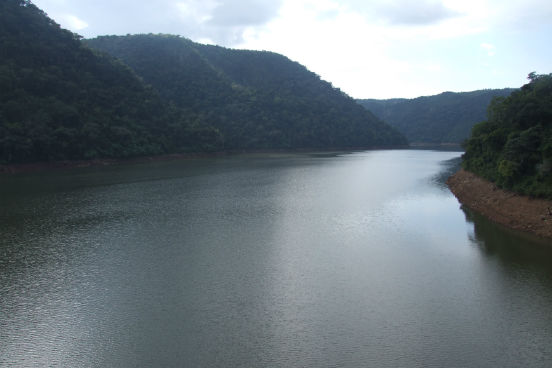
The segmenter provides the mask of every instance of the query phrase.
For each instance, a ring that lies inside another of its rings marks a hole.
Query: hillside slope
[[[376,118],[349,98],[300,65],[274,53],[230,50],[219,47],[200,45],[176,36],[153,36],[105,37],[87,42],[115,55],[92,49],[77,35],[63,29],[29,0],[2,0],[0,7],[0,164],[142,156],[181,152],[196,152],[249,149],[328,148],[363,148],[406,144],[402,135]]]
[[[89,159],[99,157],[123,157],[164,153],[168,148],[167,115],[160,98],[155,91],[145,85],[130,69],[112,57],[96,53],[82,45],[79,36],[62,29],[44,13],[28,0],[3,0],[0,4],[0,47],[2,54],[0,61],[0,163],[27,162],[73,159]]]
[[[157,90],[161,96],[175,106],[187,112],[199,123],[207,123],[217,128],[224,135],[224,149],[305,148],[343,148],[403,145],[407,142],[402,135],[361,107],[353,100],[302,66],[281,55],[269,52],[234,50],[216,46],[202,45],[177,36],[151,35],[105,36],[85,41],[90,47],[106,52],[120,59]]]
[[[487,108],[493,97],[507,96],[515,89],[500,89],[498,90],[483,90],[459,93],[445,92],[438,95],[419,97],[414,99],[364,100],[356,100],[363,106],[371,111],[378,117],[391,125],[405,135],[410,142],[439,144],[440,143],[460,143],[469,137],[472,126],[486,118]]]
[[[508,189],[521,194],[552,199],[552,74],[544,75],[537,75],[532,72],[529,76],[530,82],[514,92],[508,97],[494,100],[489,109],[489,115],[487,120],[474,126],[471,136],[465,143],[466,152],[463,156],[463,168],[495,183],[500,187]]]

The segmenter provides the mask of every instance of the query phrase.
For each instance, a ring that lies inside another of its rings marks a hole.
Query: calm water
[[[402,150],[330,155],[249,155],[223,158],[150,163],[0,177],[0,367],[531,367],[552,367],[552,248],[550,244],[504,230],[461,208],[442,181],[458,162],[459,152]]]

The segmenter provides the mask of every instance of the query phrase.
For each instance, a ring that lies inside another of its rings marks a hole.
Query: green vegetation
[[[227,49],[222,47],[198,44],[177,36],[151,35],[107,36],[85,41],[89,46],[106,52],[122,60],[147,82],[152,85],[166,101],[184,111],[199,124],[208,124],[217,128],[224,136],[224,149],[348,148],[399,145],[407,144],[404,137],[361,107],[352,99],[322,80],[303,66],[276,53]]]
[[[111,57],[95,53],[81,43],[79,36],[62,29],[28,0],[5,0],[0,3],[0,47],[2,54],[0,61],[0,162],[9,163],[72,159],[89,159],[99,157],[123,157],[156,154],[166,152],[170,143],[165,132],[169,128],[167,112],[158,95],[150,88],[146,87],[130,69]]]
[[[419,97],[414,99],[364,100],[357,100],[360,104],[371,111],[378,117],[391,125],[405,135],[410,142],[435,144],[446,143],[460,143],[468,138],[473,125],[485,119],[487,108],[493,97],[508,96],[514,89],[501,89],[499,90],[483,90],[459,93],[445,92],[438,95]]]
[[[181,152],[263,148],[325,148],[368,147],[406,144],[404,137],[355,104],[353,100],[334,89],[301,66],[277,54],[223,49],[219,47],[198,45],[188,40],[173,36],[155,36],[107,37],[87,42],[96,46],[112,44],[113,51],[118,49],[130,67],[112,55],[94,50],[84,43],[79,36],[61,28],[29,0],[1,0],[0,8],[0,163],[12,163],[104,158],[117,158]]]
[[[478,124],[474,126],[471,137],[466,141],[465,146],[466,151],[463,157],[463,167],[468,170],[494,182],[499,186],[522,194],[539,197],[544,197],[552,199],[552,74],[544,75],[537,75],[533,72],[529,76],[530,82],[508,97],[494,99],[489,108],[487,121]]]

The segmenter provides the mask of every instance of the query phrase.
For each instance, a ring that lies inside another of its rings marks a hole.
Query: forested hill
[[[402,135],[360,106],[355,101],[299,64],[281,55],[269,52],[234,50],[216,46],[202,45],[178,36],[150,35],[106,36],[85,41],[90,47],[106,52],[120,59],[134,70],[147,83],[152,85],[167,102],[183,110],[199,124],[209,124],[217,128],[223,136],[225,149],[347,148],[404,145],[407,141]]]
[[[29,162],[71,159],[88,159],[100,157],[122,157],[163,153],[171,147],[169,123],[178,119],[168,119],[168,112],[157,93],[146,85],[126,66],[112,57],[94,52],[81,43],[79,36],[61,28],[28,0],[1,0],[0,8],[0,163]]]
[[[420,97],[413,99],[398,99],[378,100],[372,99],[356,100],[362,105],[371,111],[378,117],[391,125],[405,135],[410,142],[417,143],[460,143],[468,137],[473,126],[486,119],[487,108],[493,97],[507,96],[515,89],[490,89],[461,93],[445,92],[438,95]]]
[[[301,66],[278,54],[229,50],[218,47],[200,45],[176,36],[105,37],[88,43],[118,56],[130,64],[132,68],[116,57],[91,48],[77,35],[63,29],[29,0],[1,0],[0,8],[0,164],[62,160],[129,157],[179,152],[198,152],[235,149],[344,148],[400,145],[406,142],[403,136]]]
[[[471,136],[465,143],[466,152],[463,157],[463,167],[467,170],[494,182],[499,186],[527,195],[552,199],[552,74],[544,75],[537,75],[533,72],[529,76],[530,82],[517,91],[513,92],[509,97],[496,99],[491,104],[487,120],[474,126]]]

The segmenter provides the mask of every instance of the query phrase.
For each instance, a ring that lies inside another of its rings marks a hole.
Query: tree
[[[529,195],[552,198],[552,175],[550,170],[552,161],[552,74],[544,75],[538,75],[534,72],[529,74],[528,78],[530,82],[514,92],[508,98],[495,99],[490,105],[487,121],[478,124],[473,128],[471,137],[467,140],[465,145],[466,151],[463,157],[463,164],[464,168],[497,183],[499,186]]]

